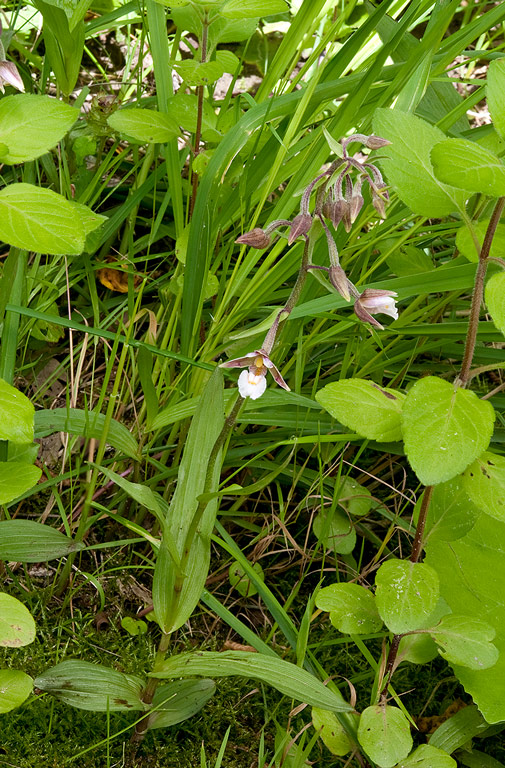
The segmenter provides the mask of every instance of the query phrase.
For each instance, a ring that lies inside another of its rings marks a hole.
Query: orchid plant
[[[396,291],[366,289],[362,292],[350,281],[340,263],[336,242],[328,224],[335,230],[341,225],[349,232],[364,204],[362,190],[363,182],[369,185],[373,205],[380,218],[385,218],[389,196],[381,173],[375,164],[348,154],[349,144],[359,143],[368,149],[377,150],[391,143],[387,140],[375,135],[354,134],[341,141],[342,155],[311,181],[303,191],[299,212],[292,221],[283,219],[273,221],[263,229],[255,228],[237,238],[236,243],[266,250],[272,243],[275,232],[282,227],[288,228],[288,246],[301,237],[305,242],[298,277],[288,300],[278,313],[267,333],[261,348],[220,364],[225,368],[248,368],[240,374],[238,382],[239,392],[242,398],[258,399],[267,388],[266,375],[269,370],[276,384],[289,392],[289,388],[270,356],[281,324],[285,321],[296,305],[309,270],[321,270],[326,272],[330,283],[347,302],[354,301],[354,312],[359,319],[379,329],[384,328],[372,315],[385,314],[397,320],[399,314],[395,303]],[[327,240],[330,266],[317,265],[311,261],[317,234],[314,225],[317,221],[322,226]],[[311,199],[315,192],[314,211],[310,213]]]

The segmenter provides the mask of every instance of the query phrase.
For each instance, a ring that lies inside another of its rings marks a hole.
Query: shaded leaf
[[[404,760],[397,764],[396,768],[457,768],[457,763],[451,756],[444,751],[428,744],[422,744],[415,750]]]
[[[313,522],[313,531],[318,540],[323,546],[327,550],[333,551],[342,554],[348,554],[352,552],[356,544],[356,532],[354,526],[346,515],[336,510],[328,510],[324,509],[316,515]]]
[[[496,327],[505,335],[505,270],[491,276],[487,282],[485,289],[485,300],[489,311]]]
[[[487,101],[490,114],[492,118],[495,129],[502,138],[505,138],[505,105],[503,97],[505,89],[505,59],[497,59],[489,63],[489,67],[487,73]]]
[[[174,725],[192,717],[201,709],[214,694],[216,686],[213,680],[209,679],[177,680],[166,685],[158,686],[153,701],[153,707],[157,707],[162,703],[162,707],[152,714],[149,721],[149,729],[168,727]]]

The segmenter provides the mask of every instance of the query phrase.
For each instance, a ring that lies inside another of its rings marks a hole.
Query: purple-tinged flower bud
[[[333,221],[333,209],[334,203],[330,199],[326,199],[322,206],[321,214],[328,220]]]
[[[312,218],[310,214],[300,213],[294,218],[290,228],[288,239],[288,245],[290,245],[300,236],[306,235],[312,226]]]
[[[257,249],[265,249],[269,247],[271,239],[261,228],[257,228],[245,233],[234,241],[238,244],[243,244],[248,245]]]
[[[341,266],[331,265],[327,274],[332,285],[346,301],[350,301],[350,295],[348,285],[348,280],[344,270]]]
[[[347,214],[349,206],[348,202],[343,199],[337,199],[333,205],[332,212],[332,222],[334,227],[337,228],[339,224]]]
[[[386,213],[385,202],[383,198],[379,195],[374,192],[372,196],[372,201],[373,205],[377,212],[380,218],[385,219],[386,217]]]
[[[356,182],[352,190],[352,193],[348,201],[349,203],[349,207],[350,219],[351,223],[354,223],[360,212],[364,204],[364,199],[361,193],[362,179],[363,178],[359,177]]]
[[[394,297],[398,294],[393,291],[374,289],[366,289],[356,301],[354,307],[354,311],[358,318],[364,322],[368,322],[377,328],[383,329],[382,325],[371,316],[374,314],[386,314],[390,316],[394,319],[398,319],[398,310],[395,303]]]
[[[370,135],[367,139],[365,143],[366,147],[373,150],[375,149],[379,149],[392,143],[388,140],[374,135]]]
[[[12,86],[23,93],[25,91],[24,84],[14,63],[10,61],[5,60],[0,62],[0,91],[4,94],[4,85],[7,84]]]

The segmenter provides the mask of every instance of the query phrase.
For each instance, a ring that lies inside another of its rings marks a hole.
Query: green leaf
[[[424,542],[435,540],[446,541],[453,541],[465,535],[474,525],[480,514],[479,506],[470,501],[468,492],[464,486],[462,478],[456,477],[451,480],[435,486],[430,502],[425,527]],[[417,524],[422,496],[416,505],[414,512],[414,519]]]
[[[497,197],[505,194],[505,168],[499,157],[474,142],[462,139],[448,139],[435,145],[430,153],[435,173],[442,182],[475,193],[480,193]]]
[[[216,367],[205,387],[189,431],[179,469],[177,486],[166,518],[168,530],[181,560],[184,551],[188,546],[190,551],[182,585],[177,584],[178,566],[168,554],[166,537],[162,541],[154,576],[153,589],[153,602],[157,619],[164,632],[173,632],[186,622],[197,604],[205,584],[210,563],[210,536],[214,526],[218,503],[217,497],[207,503],[192,541],[185,541],[199,506],[198,497],[203,493],[210,454],[224,423],[223,386],[222,370]],[[217,490],[222,460],[219,455],[215,463],[212,484],[208,491],[212,493]]]
[[[23,672],[18,670],[6,669],[0,669],[0,714],[8,712],[22,704],[30,694],[33,686],[33,682],[32,678]]]
[[[222,16],[229,19],[244,19],[254,17],[262,17],[284,13],[288,12],[288,7],[284,0],[227,0],[220,10]]]
[[[491,276],[486,285],[485,290],[485,300],[489,311],[496,327],[505,335],[505,270]]]
[[[178,680],[157,688],[153,701],[153,707],[157,707],[162,704],[161,708],[152,714],[149,721],[149,729],[159,728],[172,726],[192,717],[201,710],[214,693],[216,688],[214,681],[210,679],[196,679],[194,680]]]
[[[81,550],[84,546],[47,525],[28,520],[13,519],[0,521],[0,560],[7,560],[19,562],[41,562],[65,556],[72,552]]]
[[[78,111],[73,107],[49,96],[29,94],[21,94],[2,98],[0,102],[0,141],[8,146],[8,150],[0,156],[1,163],[13,164],[34,160],[47,152],[58,144],[79,117]]]
[[[442,618],[438,625],[430,630],[430,634],[441,648],[440,655],[450,663],[464,666],[476,670],[485,669],[495,665],[499,655],[497,648],[490,642],[496,635],[495,629],[487,623],[477,619],[466,616],[452,614]]]
[[[379,631],[382,627],[383,623],[379,615],[373,594],[363,586],[351,583],[338,583],[324,587],[317,592],[315,600],[315,605],[322,610],[330,612],[331,623],[341,632],[348,634],[366,634]]]
[[[311,714],[313,727],[317,730],[322,741],[332,754],[338,756],[343,756],[347,754],[352,750],[353,746],[347,733],[334,713],[313,706]]]
[[[0,646],[9,647],[21,647],[29,644],[34,641],[36,629],[34,620],[28,609],[18,600],[14,597],[5,593],[0,593]]]
[[[470,705],[461,709],[442,723],[430,737],[429,740],[431,745],[443,750],[447,753],[452,753],[457,749],[467,745],[474,737],[479,735],[489,728],[489,727],[475,705]]]
[[[428,619],[436,607],[439,597],[439,581],[436,571],[425,564],[416,563],[400,560],[388,560],[379,567],[376,576],[376,603],[379,614],[389,629],[396,634],[400,634],[417,629],[424,628]]]
[[[83,251],[85,243],[85,235],[82,221],[74,206],[61,195],[51,190],[24,183],[14,183],[0,190],[0,239],[12,246],[44,254],[61,255],[78,255]]]
[[[505,60],[502,58],[490,62],[487,73],[487,100],[489,111],[493,121],[494,127],[498,134],[505,139],[505,105],[503,95],[505,88]]]
[[[102,439],[106,422],[105,415],[97,412],[68,408],[57,408],[59,409],[35,411],[35,436],[39,438],[60,431],[76,434],[88,438]],[[128,456],[135,459],[139,459],[139,447],[134,437],[125,426],[112,418],[109,424],[107,435],[107,443]]]
[[[180,62],[175,65],[177,71],[187,85],[208,85],[214,83],[226,72],[234,74],[239,64],[239,60],[234,54],[229,51],[218,51],[216,55],[216,59],[207,62],[201,63],[194,60],[187,60]]]
[[[442,131],[413,115],[398,110],[378,109],[373,120],[374,133],[391,141],[391,145],[381,150],[381,155],[385,155],[385,159],[380,160],[388,181],[401,199],[414,212],[425,216],[439,218],[457,211],[463,211],[466,195],[463,191],[443,184],[435,175],[430,156],[430,152],[433,146],[446,138]]]
[[[480,253],[489,224],[489,219],[482,219],[472,224],[476,239],[479,245],[479,252],[478,252],[473,238],[467,226],[465,224],[456,231],[456,246],[470,262],[478,262]],[[505,258],[505,222],[499,222],[494,235],[490,251],[490,256],[496,258]]]
[[[314,517],[313,528],[314,533],[325,549],[342,554],[350,554],[354,549],[356,542],[356,532],[352,523],[345,514],[343,514],[337,510],[328,510],[324,509]]]
[[[484,512],[500,521],[505,521],[505,457],[489,452],[484,452],[465,472],[463,476],[463,486],[465,491],[476,506]]]
[[[107,120],[108,124],[115,130],[128,136],[142,143],[158,143],[162,144],[170,141],[180,135],[180,130],[176,122],[169,115],[151,110],[129,108],[114,112]]]
[[[259,592],[240,564],[236,560],[230,565],[228,575],[231,586],[239,592],[243,597],[251,597]],[[264,581],[264,573],[260,564],[257,562],[252,565],[252,567],[262,581]]]
[[[412,748],[413,741],[411,736],[409,723],[400,709],[387,705],[383,706],[375,705],[364,710],[361,716],[358,728],[358,738],[359,742],[370,758],[381,768],[393,768],[397,762],[407,756]]]
[[[0,378],[0,439],[19,444],[32,442],[34,437],[34,407],[28,398],[17,389]]]
[[[75,27],[77,23],[83,19],[88,9],[92,4],[92,0],[45,0],[46,4],[54,8],[61,9],[67,17],[70,31]]]
[[[457,763],[451,756],[444,751],[428,744],[422,744],[415,750],[404,760],[397,764],[396,768],[457,768]]]
[[[353,479],[345,477],[336,491],[336,496],[338,493],[338,505],[342,507],[349,513],[356,516],[363,516],[369,513],[372,506],[372,497],[370,491]]]
[[[143,680],[136,676],[123,674],[113,669],[83,661],[73,660],[67,660],[51,668],[34,680],[34,686],[49,693],[65,703],[80,709],[99,712],[136,710],[142,711],[146,708],[140,698],[143,687]]]
[[[41,477],[42,471],[39,467],[24,462],[12,461],[7,462],[0,462],[0,504],[8,504],[35,486]],[[2,546],[0,541],[0,548]]]
[[[493,723],[505,720],[505,612],[505,604],[503,598],[503,585],[505,581],[505,523],[483,514],[465,536],[451,543],[449,548],[446,543],[437,541],[429,542],[426,548],[426,563],[435,568],[439,576],[442,595],[454,613],[467,616],[470,621],[477,617],[496,629],[495,644],[500,654],[496,665],[488,669],[474,670],[460,666],[454,666],[455,673],[467,692],[471,695],[487,721]]]
[[[315,677],[303,669],[287,661],[258,653],[248,652],[225,651],[221,653],[209,652],[192,652],[176,655],[165,661],[160,670],[149,675],[160,678],[188,677],[195,674],[221,677],[238,676],[260,680],[272,686],[285,695],[308,704],[335,712],[350,712],[354,709],[339,695],[328,689]]]
[[[331,383],[327,385],[316,394],[316,400],[337,420],[365,437],[379,441],[391,442],[402,439],[401,422],[401,414],[405,395],[390,389],[382,387],[369,380],[354,378]]]
[[[397,658],[400,663],[406,661],[416,664],[425,664],[434,659],[438,656],[438,647],[432,638],[427,634],[414,634],[404,636],[400,641]]]
[[[489,402],[480,400],[475,393],[461,388],[435,377],[426,377],[416,382],[408,393],[403,410],[403,429],[406,453],[410,463],[421,482],[426,485],[433,485],[449,480],[464,471],[469,464],[487,448],[492,434],[495,415],[493,408]]]
[[[134,619],[133,617],[127,616],[122,618],[121,622],[121,626],[129,635],[134,636],[144,635],[147,631],[147,625],[146,621]]]

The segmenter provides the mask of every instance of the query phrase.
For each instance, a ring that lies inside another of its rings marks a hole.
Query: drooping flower
[[[4,84],[10,85],[22,92],[25,90],[23,81],[20,76],[16,66],[13,62],[5,60],[0,60],[0,90],[3,94],[5,91]]]
[[[254,400],[260,397],[266,391],[266,375],[269,370],[277,384],[287,391],[291,390],[284,380],[278,369],[264,350],[257,350],[242,357],[223,362],[220,366],[226,368],[248,368],[239,375],[238,386],[240,394],[244,398],[249,397]]]
[[[378,329],[383,329],[382,325],[371,316],[375,314],[384,314],[388,315],[394,319],[398,319],[398,310],[395,303],[396,292],[392,291],[376,289],[365,289],[356,301],[354,307],[354,311],[358,318],[364,322],[368,322]]]

